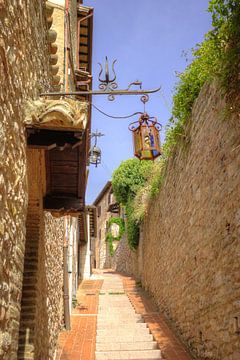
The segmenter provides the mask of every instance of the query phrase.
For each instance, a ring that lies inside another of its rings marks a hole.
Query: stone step
[[[34,330],[35,326],[35,322],[33,318],[21,318],[21,323],[20,321],[21,327],[21,329],[24,330],[24,329],[27,330],[29,329],[30,331]]]
[[[29,262],[31,263],[25,263],[24,266],[24,275],[26,272],[33,271],[37,271],[38,267],[38,263],[37,262],[35,263]]]
[[[28,290],[35,291],[37,288],[37,283],[35,278],[35,282],[34,282],[33,278],[31,281],[27,281],[23,283],[23,288],[24,290]]]
[[[20,337],[19,335],[19,341],[18,339],[19,347],[22,346],[22,347],[26,345],[27,343],[29,346],[33,346],[34,341],[34,337],[33,336],[29,337],[23,336]]]
[[[31,331],[31,333],[26,333],[26,329],[20,329],[19,334],[19,343],[24,343],[33,344],[34,342],[34,335]]]
[[[33,344],[29,344],[29,343],[25,341],[25,344],[23,341],[19,341],[18,350],[19,353],[26,353],[26,352],[30,354],[34,352],[34,346]]]
[[[24,265],[27,266],[31,264],[37,264],[38,262],[38,258],[34,256],[34,257],[32,256],[30,257],[25,258],[25,260]]]
[[[24,269],[24,282],[27,281],[28,278],[35,278],[36,280],[37,276],[37,269],[35,270],[29,269],[25,268],[27,269]]]
[[[139,320],[137,319],[142,319],[142,317],[141,315],[136,313],[133,311],[129,312],[128,312],[123,315],[119,312],[115,314],[116,313],[112,314],[111,312],[107,313],[102,313],[98,314],[98,318],[101,319],[106,320],[104,319],[108,319],[112,318],[117,320],[116,321],[123,319],[125,320],[129,318],[130,319],[134,319]]]
[[[33,251],[26,252],[25,255],[25,262],[33,260],[38,260],[38,250],[31,250]]]
[[[99,322],[97,322],[97,329],[101,330],[118,328],[125,329],[126,332],[129,329],[148,329],[147,324],[143,322],[144,323],[140,323],[132,322],[127,324],[124,322],[120,324],[115,322],[110,322],[106,321],[101,323]]]
[[[117,310],[119,311],[111,310],[113,311],[109,310],[99,311],[99,316],[105,316],[106,318],[111,317],[119,317],[120,315],[123,316],[130,316],[139,315],[132,309],[128,309],[126,310]]]
[[[29,322],[34,320],[35,315],[35,311],[28,311],[30,312],[25,312],[21,314],[21,324],[25,324],[25,322]]]
[[[107,343],[105,342],[114,343],[121,343],[128,342],[126,343],[133,342],[144,342],[153,341],[153,337],[152,334],[138,335],[130,336],[127,334],[126,334],[122,336],[110,336],[108,337],[100,335],[97,336],[96,341],[98,343]]]
[[[96,351],[108,351],[133,350],[151,350],[158,349],[158,345],[156,341],[151,341],[147,342],[140,342],[132,343],[134,342],[116,343],[97,343],[96,346]]]
[[[95,354],[95,360],[115,360],[130,359],[134,360],[157,359],[162,359],[160,350],[144,350],[140,351],[116,351],[100,352],[96,351]]]
[[[141,320],[143,319],[141,315],[131,311],[132,312],[128,311],[130,312],[121,315],[120,312],[112,314],[114,313],[110,313],[112,312],[106,313],[99,313],[98,315],[98,319],[101,320],[113,320],[116,322],[121,321],[119,322],[124,321],[124,322],[130,320],[128,321],[134,320],[136,321]]]
[[[113,299],[117,297],[117,296],[121,296],[122,297],[126,296],[126,294],[123,289],[110,289],[112,290],[105,289],[107,290],[101,289],[100,292],[100,296],[102,297],[113,298]]]
[[[119,306],[123,304],[124,305],[129,305],[130,303],[130,302],[127,298],[123,300],[122,301],[111,298],[111,301],[110,299],[106,299],[106,296],[105,299],[104,299],[98,302],[102,306],[107,306],[107,304],[117,305],[115,306],[119,305]]]
[[[125,327],[134,326],[136,324],[144,324],[144,323],[143,319],[138,320],[136,321],[135,319],[129,320],[126,322],[125,320],[121,320],[117,321],[114,319],[110,319],[106,320],[98,320],[97,323],[98,328],[100,328],[100,325],[103,329],[107,326],[111,326],[112,325],[116,327],[122,327],[127,326]]]
[[[34,360],[34,355],[35,354],[29,353],[23,352],[25,353],[19,353],[17,359],[20,360]]]
[[[25,288],[24,290],[23,288],[22,295],[22,299],[24,300],[30,298],[34,299],[35,298],[37,297],[37,290],[30,290],[29,288],[29,290]]]
[[[35,313],[36,309],[36,305],[28,304],[26,305],[21,305],[21,314],[30,313]]]
[[[36,313],[35,308],[34,310],[24,311],[21,313],[21,322],[26,320],[30,320],[34,319],[35,315],[35,311]]]
[[[105,307],[99,306],[98,308],[100,313],[101,312],[115,312],[117,313],[126,311],[130,312],[134,312],[135,314],[135,312],[134,308],[130,305],[118,306],[114,306],[110,304],[109,303],[109,307]]]
[[[21,305],[22,306],[35,306],[36,304],[36,297],[32,298],[31,297],[27,298],[22,298]]]
[[[103,295],[100,291],[100,297],[99,301],[103,303],[109,303],[107,302],[115,303],[119,303],[124,302],[124,303],[128,302],[129,304],[129,300],[126,294],[119,294],[115,296],[116,295],[111,295],[107,294]]]
[[[138,336],[142,335],[149,334],[149,328],[142,328],[144,329],[138,328],[130,328],[130,326],[128,330],[126,333],[126,329],[117,328],[107,329],[102,329],[97,330],[97,336],[107,336],[105,337],[114,336],[123,336],[127,334],[127,336]]]
[[[116,309],[116,310],[121,308],[125,309],[123,308],[130,308],[134,309],[133,308],[130,302],[126,303],[118,303],[107,302],[103,303],[99,303],[99,309],[107,310],[108,308],[110,311],[109,307],[111,307],[111,309]]]

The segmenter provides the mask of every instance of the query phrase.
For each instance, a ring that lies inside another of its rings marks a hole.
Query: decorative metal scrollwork
[[[112,64],[112,69],[113,75],[114,75],[112,79],[110,79],[110,76],[108,59],[106,56],[105,71],[105,79],[101,79],[101,76],[103,72],[103,67],[101,63],[97,63],[100,65],[100,72],[98,78],[98,79],[100,83],[98,88],[104,92],[110,92],[115,90],[118,88],[118,84],[115,82],[116,78],[116,74],[115,69],[114,67],[117,60],[115,59]],[[115,100],[115,96],[111,94],[107,96],[110,102],[111,101]]]
[[[110,75],[109,64],[107,56],[105,59],[105,74],[103,78],[103,74],[104,68],[102,64],[98,63],[100,67],[100,71],[98,77],[99,83],[99,87],[98,85],[99,90],[89,90],[85,91],[85,90],[65,92],[57,92],[43,93],[39,96],[68,96],[77,95],[75,96],[84,95],[108,95],[108,100],[112,101],[115,100],[115,96],[120,95],[137,95],[141,96],[141,101],[145,104],[149,100],[149,96],[146,94],[155,93],[160,91],[161,87],[153,89],[145,90],[142,89],[142,82],[138,80],[130,83],[126,89],[118,89],[118,85],[116,81],[117,77],[115,70],[116,58],[113,62],[111,66],[112,78]],[[132,89],[133,85],[139,87],[139,89]]]

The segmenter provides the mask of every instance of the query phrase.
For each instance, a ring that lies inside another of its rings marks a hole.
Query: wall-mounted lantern
[[[141,114],[138,122],[130,124],[129,128],[133,133],[135,156],[142,160],[153,160],[161,154],[159,131],[161,127],[156,118],[150,117],[145,112],[145,105],[149,98],[148,94],[159,92],[161,88],[160,87],[149,90],[142,90],[142,82],[137,80],[130,83],[126,89],[119,89],[116,80],[115,66],[116,60],[113,61],[112,66],[112,75],[110,75],[110,69],[107,56],[106,58],[105,67],[105,76],[103,76],[103,65],[99,63],[100,67],[99,77],[98,75],[99,83],[99,90],[84,90],[67,92],[60,92],[42,93],[41,96],[58,96],[103,95],[107,95],[109,101],[113,101],[117,95],[137,95],[141,96],[141,100],[144,104],[144,112],[139,112],[126,116],[112,116],[99,109],[96,105],[92,104],[95,109],[107,117],[117,119],[124,119],[129,118],[137,114]],[[89,162],[97,167],[97,165],[101,163],[101,150],[96,145],[96,140],[98,136],[102,136],[104,134],[97,133],[93,133],[91,137],[95,136],[95,143],[89,153]],[[133,90],[133,86],[138,88]]]
[[[161,155],[160,139],[159,132],[162,127],[157,121],[157,119],[152,117],[150,118],[148,114],[144,113],[140,116],[139,120],[129,125],[129,130],[133,132],[134,154],[137,157],[141,160],[153,160]]]
[[[101,162],[101,149],[95,145],[90,149],[89,160],[90,164],[94,164],[96,168]]]
[[[94,133],[93,133],[90,135],[92,139],[94,136],[94,144],[91,148],[89,152],[89,163],[95,165],[96,168],[101,162],[101,150],[97,145],[97,138],[105,135],[97,131]]]

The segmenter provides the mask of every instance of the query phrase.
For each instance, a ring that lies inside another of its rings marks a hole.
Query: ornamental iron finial
[[[105,70],[105,79],[101,79],[101,76],[103,71],[103,67],[101,63],[98,63],[100,67],[100,72],[98,78],[98,79],[100,83],[98,88],[104,92],[107,92],[116,90],[118,88],[118,84],[115,82],[116,78],[116,74],[115,69],[114,67],[117,60],[115,59],[112,64],[112,69],[113,75],[114,75],[112,79],[110,79],[109,66],[108,59],[106,55]],[[111,94],[107,96],[110,101],[113,101],[115,98],[116,97]]]

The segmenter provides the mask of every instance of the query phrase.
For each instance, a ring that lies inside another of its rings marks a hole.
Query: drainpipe
[[[69,247],[68,256],[68,272],[69,290],[69,306],[70,314],[71,316],[72,304],[72,294],[73,290],[72,288],[73,278],[72,280],[73,272],[73,238],[74,234],[73,227],[73,222],[71,217],[70,230],[69,234],[69,238],[68,249]]]
[[[91,275],[91,244],[90,227],[90,215],[88,211],[86,215],[87,223],[87,256],[88,272],[88,277],[92,276]]]
[[[68,65],[69,47],[69,40],[68,35],[69,37],[68,30],[68,25],[69,7],[69,0],[65,0],[65,8],[64,27],[64,91],[68,91]]]
[[[70,320],[69,297],[69,291],[68,272],[68,217],[65,217],[64,220],[65,233],[64,240],[63,254],[64,272],[64,315],[66,331],[71,329]]]

